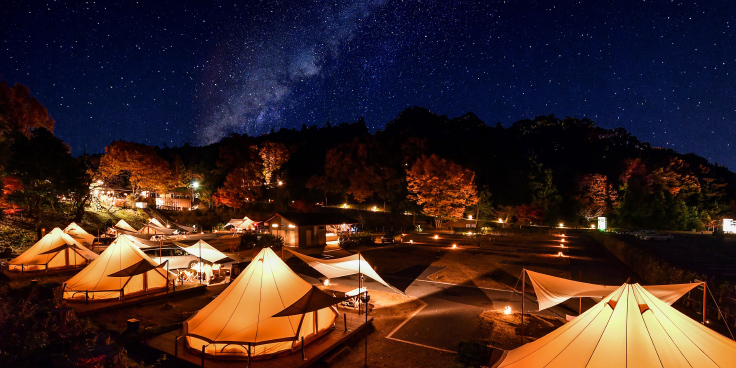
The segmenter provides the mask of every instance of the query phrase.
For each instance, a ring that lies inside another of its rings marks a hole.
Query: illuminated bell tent
[[[94,242],[95,236],[90,234],[74,222],[70,223],[63,231],[65,233],[69,235],[83,245],[88,246],[92,246]]]
[[[126,236],[120,236],[94,261],[65,283],[63,293],[63,298],[69,300],[103,300],[143,294],[166,290],[168,282],[166,263],[159,265],[140,250],[138,246]]]
[[[82,267],[98,257],[98,255],[85,247],[69,235],[65,233],[59,228],[55,228],[31,247],[19,256],[9,262],[9,271],[48,271],[73,267]]]
[[[269,248],[264,248],[235,280],[215,299],[182,324],[183,334],[186,338],[186,346],[193,354],[201,354],[203,345],[205,356],[214,359],[241,360],[267,358],[282,353],[292,352],[301,347],[301,337],[307,343],[333,330],[335,319],[339,314],[333,306],[339,299],[313,308],[299,310],[299,305],[306,301],[325,298],[314,298],[307,294],[315,292],[312,286],[297,275]],[[296,308],[296,312],[288,313]]]
[[[623,368],[628,367],[733,367],[736,354],[736,342],[721,335],[684,315],[653,295],[638,284],[624,284],[586,312],[542,338],[505,353],[493,367],[498,368],[527,367],[563,367],[567,368],[590,367]]]

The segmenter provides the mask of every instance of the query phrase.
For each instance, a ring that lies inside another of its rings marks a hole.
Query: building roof
[[[281,213],[278,213],[273,217],[280,216],[286,220],[298,226],[332,225],[343,224],[356,224],[359,222],[351,217],[338,213],[312,213],[290,212],[285,212]]]

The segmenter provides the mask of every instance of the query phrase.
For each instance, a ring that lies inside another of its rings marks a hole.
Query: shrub
[[[363,232],[364,233],[346,234],[341,234],[339,238],[339,244],[341,248],[351,248],[359,246],[374,245],[375,243],[373,239],[371,234]]]

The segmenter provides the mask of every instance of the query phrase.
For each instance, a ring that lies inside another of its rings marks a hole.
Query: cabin
[[[345,228],[358,223],[358,221],[348,216],[337,213],[300,213],[293,212],[289,213],[278,213],[263,224],[268,227],[270,234],[280,236],[284,239],[284,245],[292,247],[304,247],[325,246],[327,242],[328,229],[341,228]],[[331,234],[331,238],[336,236],[336,234]]]

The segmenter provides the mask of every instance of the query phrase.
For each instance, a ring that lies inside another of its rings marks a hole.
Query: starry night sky
[[[512,122],[541,115],[588,117],[604,128],[625,127],[640,139],[685,153],[692,152],[736,170],[736,91],[736,2],[726,1],[448,1],[213,1],[128,1],[56,1],[50,2],[11,0],[0,5],[0,78],[13,83],[26,84],[56,120],[56,134],[72,146],[74,154],[101,152],[112,140],[121,139],[156,145],[208,144],[231,132],[259,135],[274,128],[355,121],[363,115],[370,129],[379,129],[408,106],[421,106],[453,118],[471,110],[488,124]]]

